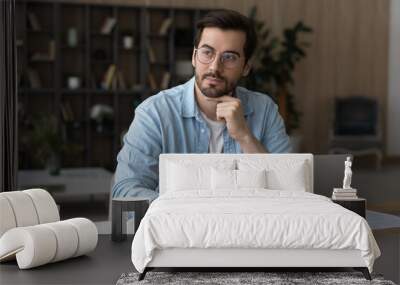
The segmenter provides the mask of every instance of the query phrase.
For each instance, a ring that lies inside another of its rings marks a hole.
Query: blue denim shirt
[[[158,196],[158,161],[160,153],[208,153],[210,131],[197,106],[194,93],[194,77],[184,84],[161,92],[148,98],[135,109],[135,117],[124,139],[124,144],[117,157],[118,163],[115,176],[115,184],[113,188],[113,197],[121,197],[134,196],[147,197],[153,200]],[[290,141],[286,133],[284,123],[278,112],[277,106],[270,97],[260,93],[253,92],[238,86],[235,91],[235,96],[241,100],[244,115],[248,125],[253,134],[265,147],[269,153],[285,153],[291,151]],[[226,127],[223,134],[224,146],[224,153],[242,153],[240,145],[230,137]]]

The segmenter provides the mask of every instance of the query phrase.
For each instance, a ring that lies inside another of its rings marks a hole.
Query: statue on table
[[[351,185],[352,173],[351,167],[352,165],[351,157],[347,157],[347,158],[344,164],[345,164],[344,178],[343,183],[343,189],[352,189]]]

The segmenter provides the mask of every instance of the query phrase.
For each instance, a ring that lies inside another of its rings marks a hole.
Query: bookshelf
[[[121,147],[121,135],[126,132],[133,119],[135,109],[143,100],[159,91],[179,84],[191,77],[190,59],[191,61],[196,20],[207,10],[180,8],[168,8],[70,2],[21,0],[17,2],[17,50],[18,54],[19,102],[20,168],[24,169],[41,167],[33,159],[29,145],[29,134],[34,117],[45,114],[55,116],[65,143],[69,149],[61,158],[63,167],[99,166],[112,170],[116,167],[116,157]],[[100,109],[106,114],[103,119],[93,119],[94,110]]]

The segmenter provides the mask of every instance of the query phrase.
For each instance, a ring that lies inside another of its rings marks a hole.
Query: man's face
[[[244,32],[232,30],[224,30],[213,28],[204,28],[201,37],[197,50],[193,50],[192,63],[195,69],[195,77],[196,85],[205,96],[212,98],[216,98],[230,94],[235,88],[240,78],[247,75],[249,71],[249,65],[245,64],[244,47],[246,36]],[[203,58],[209,55],[212,60],[208,63]]]

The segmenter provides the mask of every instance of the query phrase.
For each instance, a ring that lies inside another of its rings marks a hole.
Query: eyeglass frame
[[[217,54],[217,52],[214,48],[207,46],[203,46],[199,48],[194,48],[195,54],[196,52],[196,57],[199,61],[200,63],[204,64],[208,64],[212,63],[215,59]],[[201,49],[208,49],[212,51],[213,53],[212,59],[208,62],[202,62],[198,57],[198,53],[197,51]],[[221,53],[222,55],[225,54],[231,54],[237,56],[237,62],[239,62],[239,60],[241,57],[241,55],[239,53],[230,51],[226,51]],[[223,60],[224,56],[220,56],[220,62],[225,68],[232,69],[236,68],[238,66],[227,67],[224,61]]]

